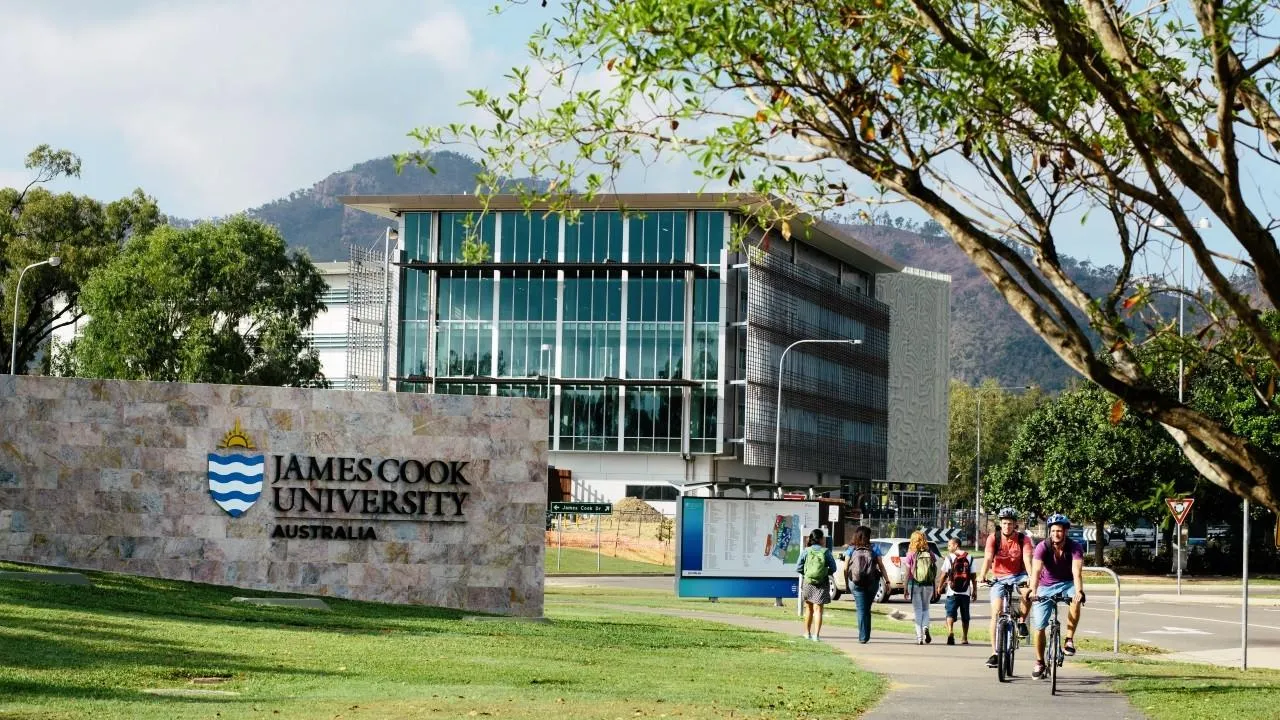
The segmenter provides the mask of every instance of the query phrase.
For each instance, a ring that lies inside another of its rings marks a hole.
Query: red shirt
[[[992,573],[997,577],[1004,577],[1024,573],[1029,573],[1030,568],[1025,566],[1023,559],[1023,547],[1030,553],[1032,546],[1029,538],[1025,533],[1021,534],[1024,541],[1020,544],[1016,542],[1016,533],[1014,538],[1002,537],[999,555],[995,555],[995,543],[997,532],[988,536],[985,547],[985,552],[987,556],[992,558]]]

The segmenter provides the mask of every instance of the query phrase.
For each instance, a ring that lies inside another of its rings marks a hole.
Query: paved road
[[[1122,580],[1120,637],[1122,642],[1149,643],[1186,655],[1180,657],[1229,665],[1238,665],[1240,645],[1240,584],[1222,583],[1184,582],[1180,598],[1173,583],[1126,583]],[[1249,621],[1249,658],[1251,666],[1280,668],[1280,584],[1252,585]],[[1090,583],[1089,598],[1080,628],[1080,635],[1109,641],[1113,634],[1114,593],[1108,585]],[[672,576],[647,576],[563,577],[548,578],[548,585],[589,585],[620,588],[641,588],[672,591]],[[988,623],[990,618],[987,602],[981,602],[974,605],[974,623]],[[909,611],[909,607],[899,599],[895,599],[889,606]],[[935,607],[939,619],[943,613],[940,605]]]

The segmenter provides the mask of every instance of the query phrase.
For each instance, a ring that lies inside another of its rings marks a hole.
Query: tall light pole
[[[399,236],[397,229],[387,226],[384,235],[384,269],[383,346],[383,357],[384,363],[382,383],[382,391],[389,391],[390,367],[390,289],[391,283],[390,254],[393,243],[398,243]]]
[[[860,345],[863,341],[859,339],[803,339],[794,342],[787,346],[782,353],[779,360],[778,377],[778,389],[777,402],[775,407],[776,417],[775,440],[774,479],[775,487],[780,487],[780,436],[782,412],[782,400],[783,380],[782,375],[785,359],[788,352],[798,345],[809,343]]]
[[[10,375],[16,375],[16,345],[18,330],[18,314],[21,284],[25,273],[33,268],[45,265],[57,268],[61,263],[61,257],[54,255],[45,260],[28,265],[21,271],[15,288],[12,333]]]
[[[976,421],[975,462],[975,507],[974,511],[975,533],[974,541],[975,545],[975,553],[983,551],[980,545],[980,525],[979,516],[981,505],[981,487],[980,483],[981,471],[981,427],[982,417],[981,412],[982,386],[978,384],[975,388],[975,395],[977,404]],[[993,389],[1000,391],[1026,390],[1032,387],[1027,386],[998,386]]]

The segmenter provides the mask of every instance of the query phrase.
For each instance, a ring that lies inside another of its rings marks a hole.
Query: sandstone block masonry
[[[102,570],[250,588],[528,616],[542,615],[547,446],[547,403],[531,399],[0,376],[0,559],[46,565]]]

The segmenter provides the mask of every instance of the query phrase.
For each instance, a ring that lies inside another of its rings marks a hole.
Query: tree
[[[499,178],[528,174],[549,179],[549,189],[523,191],[561,210],[575,185],[591,195],[606,187],[626,163],[675,152],[691,158],[706,180],[752,191],[759,199],[742,205],[773,225],[784,239],[804,230],[802,210],[819,212],[863,199],[850,184],[850,172],[871,182],[872,201],[884,193],[917,204],[965,252],[1015,310],[1070,367],[1132,408],[1164,425],[1196,468],[1214,483],[1273,509],[1280,507],[1280,461],[1225,425],[1149,385],[1151,367],[1136,358],[1138,338],[1175,333],[1147,300],[1160,293],[1183,292],[1146,274],[1150,252],[1183,245],[1215,294],[1206,311],[1215,331],[1179,343],[1180,354],[1191,358],[1240,336],[1256,350],[1240,367],[1280,367],[1280,341],[1259,322],[1258,303],[1280,304],[1280,262],[1264,179],[1254,180],[1249,166],[1278,162],[1280,116],[1273,104],[1279,52],[1266,46],[1272,16],[1254,0],[1185,0],[1149,5],[1116,5],[1094,0],[875,0],[563,0],[558,16],[534,32],[528,48],[536,66],[513,69],[507,92],[472,91],[467,102],[490,121],[416,130],[426,149],[458,143],[482,149],[486,196]],[[1064,271],[1059,252],[1084,208],[1091,208],[1114,235],[1123,260],[1111,288],[1091,296]],[[1188,209],[1211,213],[1241,248],[1237,256],[1211,249]],[[1219,263],[1252,268],[1259,298],[1238,292]],[[795,203],[764,201],[778,195]]]
[[[978,422],[978,408],[977,395],[981,394],[982,455],[980,468],[988,470],[1003,462],[1023,421],[1048,398],[1039,387],[1021,391],[1001,389],[993,378],[985,380],[974,389],[954,378],[949,387],[949,481],[941,493],[943,500],[955,507],[972,507],[976,498],[974,483],[976,468],[975,463]],[[990,503],[984,503],[987,509],[991,509]]]
[[[304,333],[324,306],[320,298],[327,284],[306,255],[287,252],[285,241],[274,228],[242,215],[217,223],[200,223],[186,230],[165,226],[131,239],[111,264],[95,273],[86,284],[81,299],[90,319],[71,351],[72,364],[77,375],[145,380],[293,386],[326,386],[316,351]]]
[[[79,177],[81,165],[79,158],[67,150],[54,150],[43,144],[27,155],[25,166],[34,176],[23,189],[0,188],[0,290],[4,301],[0,308],[0,357],[7,372],[13,340],[14,292],[23,268],[57,254],[63,262],[56,268],[45,266],[30,270],[22,280],[22,297],[16,299],[18,311],[16,352],[18,372],[23,372],[53,332],[78,320],[83,313],[79,300],[81,287],[91,273],[112,259],[128,236],[134,233],[147,232],[165,221],[154,200],[138,189],[129,197],[107,204],[86,197],[48,191],[43,185],[60,177]]]
[[[1168,434],[1147,418],[1131,414],[1119,419],[1113,416],[1114,398],[1094,386],[1083,386],[1065,392],[1036,410],[1020,427],[1006,462],[991,473],[988,491],[993,500],[1025,509],[1042,518],[1054,512],[1064,512],[1077,524],[1088,524],[1096,528],[1095,563],[1102,564],[1107,524],[1129,525],[1144,514],[1144,505],[1154,489],[1193,475],[1192,469]]]

